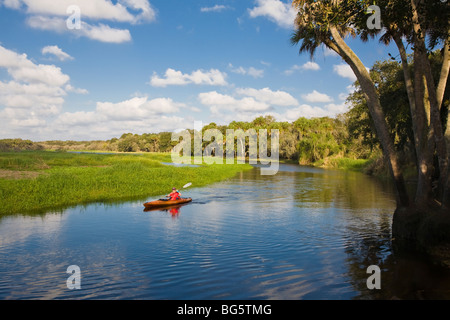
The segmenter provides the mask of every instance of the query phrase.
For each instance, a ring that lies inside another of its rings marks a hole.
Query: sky
[[[178,131],[187,128],[193,128],[195,122],[225,124],[235,121],[251,121],[259,116],[272,115],[278,121],[294,121],[300,117],[333,117],[349,109],[344,100],[353,89],[354,74],[341,58],[326,48],[319,48],[312,60],[308,53],[298,54],[299,47],[290,43],[295,13],[289,1],[281,0],[0,0],[0,138],[21,138],[35,141],[54,140],[107,140],[130,132],[136,134]],[[376,61],[388,59],[388,53],[395,53],[394,49],[373,41],[366,43],[351,38],[346,41],[369,69]]]

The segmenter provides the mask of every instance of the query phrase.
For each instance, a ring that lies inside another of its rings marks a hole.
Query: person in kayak
[[[169,200],[177,200],[181,199],[181,195],[179,191],[174,187],[172,190],[172,192],[166,197],[169,197]]]

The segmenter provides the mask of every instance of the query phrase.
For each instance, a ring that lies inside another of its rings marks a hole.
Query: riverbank
[[[174,186],[180,188],[188,182],[192,182],[192,187],[204,186],[208,184],[230,178],[238,172],[252,168],[247,164],[223,165],[201,165],[197,167],[181,167],[166,165],[162,162],[171,162],[170,153],[117,154],[77,153],[44,151],[25,151],[21,152],[0,152],[0,196],[2,200],[0,215],[28,212],[44,212],[63,208],[75,205],[96,202],[110,202],[126,200],[139,199],[168,193]]]

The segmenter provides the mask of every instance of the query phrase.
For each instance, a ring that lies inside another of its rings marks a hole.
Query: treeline
[[[372,159],[365,168],[367,172],[386,170],[372,118],[369,112],[365,96],[357,82],[354,83],[356,90],[348,96],[349,111],[334,118],[325,117],[309,119],[302,117],[293,122],[279,122],[272,116],[260,116],[249,122],[234,121],[226,125],[208,124],[201,130],[218,129],[226,138],[226,129],[254,130],[267,129],[269,134],[272,129],[279,129],[279,158],[304,165],[334,166],[343,166],[343,162],[365,159]],[[400,63],[394,59],[376,62],[369,73],[376,85],[385,117],[397,152],[400,156],[400,162],[407,176],[414,176],[416,170],[414,166],[415,153],[413,132],[408,97],[404,83],[404,74]],[[15,150],[57,150],[61,151],[76,150],[115,152],[169,152],[180,142],[172,140],[172,132],[142,134],[124,133],[120,137],[108,140],[82,141],[56,141],[33,142],[29,140],[13,139],[0,140],[0,151]],[[441,112],[442,126],[446,127],[448,110],[450,103],[450,85],[446,86]],[[442,56],[437,52],[431,52],[429,58],[433,72],[438,73],[442,62]],[[248,138],[245,144],[245,152],[248,157],[249,145]],[[202,146],[205,147],[211,142],[205,141]],[[414,68],[412,62],[409,67]],[[192,138],[194,132],[190,130]]]
[[[219,130],[226,137],[226,129],[241,129],[245,131],[251,129],[258,130],[267,128],[269,135],[272,129],[279,129],[279,150],[280,158],[306,165],[312,164],[325,165],[329,164],[330,159],[343,158],[351,158],[358,159],[371,157],[374,147],[369,147],[362,144],[363,137],[350,136],[348,129],[348,123],[352,121],[345,114],[335,118],[326,117],[309,119],[302,117],[293,122],[280,122],[271,116],[260,116],[250,122],[242,122],[234,121],[227,125],[219,125],[211,123],[203,127],[203,131],[214,128]],[[139,134],[126,133],[119,137],[104,141],[56,141],[32,142],[28,140],[14,139],[0,140],[0,146],[3,146],[2,151],[11,150],[53,150],[62,151],[77,150],[115,152],[170,152],[179,141],[172,141],[172,132],[163,132],[159,133]],[[246,140],[245,151],[248,157],[249,144]],[[204,147],[211,142],[204,142]]]
[[[1,140],[0,141],[0,152],[10,151],[35,150],[41,150],[45,149],[43,145],[34,142],[30,140],[16,139],[3,139]]]

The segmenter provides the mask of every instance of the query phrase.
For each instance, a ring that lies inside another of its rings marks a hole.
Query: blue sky
[[[289,39],[293,31],[293,18],[295,14],[288,1],[282,0],[84,0],[0,0],[0,118],[2,122],[0,138],[23,138],[37,141],[54,139],[65,140],[109,139],[130,131],[137,134],[193,128],[195,122],[226,124],[234,120],[250,121],[260,115],[273,115],[278,121],[294,121],[300,117],[334,116],[347,110],[344,99],[352,89],[354,75],[341,59],[324,48],[320,48],[312,61],[308,54],[298,55],[298,48],[290,44]],[[357,40],[347,39],[350,45],[368,68],[377,60],[383,60],[396,51],[375,41],[364,44]],[[72,5],[79,9],[80,29],[72,28],[76,20],[67,21],[69,17],[76,17],[76,12],[67,8]]]

